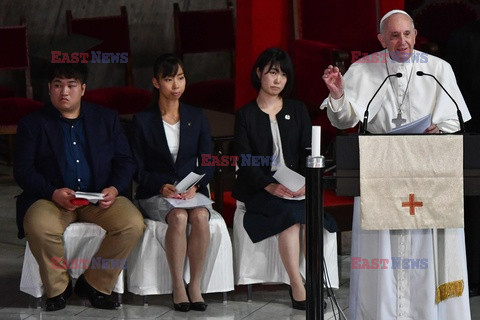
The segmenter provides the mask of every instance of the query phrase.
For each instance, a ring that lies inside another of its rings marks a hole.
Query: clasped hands
[[[281,184],[275,183],[271,183],[264,188],[264,189],[271,194],[278,197],[283,198],[294,198],[296,197],[305,195],[305,185],[300,189],[296,192],[292,191],[283,185]]]
[[[73,211],[82,206],[72,204],[71,200],[75,198],[75,191],[69,188],[63,187],[65,188],[56,189],[52,195],[52,201],[61,207],[68,211]],[[109,208],[113,204],[115,200],[118,195],[118,190],[113,186],[105,188],[100,192],[104,195],[104,199],[98,201],[99,208],[105,209]]]
[[[160,193],[163,197],[168,198],[182,199],[184,200],[188,199],[192,199],[195,195],[198,188],[196,185],[192,187],[185,192],[183,193],[179,193],[175,186],[176,185],[168,184],[164,184],[160,190]]]

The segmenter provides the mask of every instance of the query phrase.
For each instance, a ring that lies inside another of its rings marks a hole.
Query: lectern
[[[307,278],[307,320],[316,319],[323,319],[323,314],[320,310],[320,303],[323,299],[323,294],[318,294],[323,289],[322,269],[319,263],[323,257],[322,244],[315,231],[323,228],[323,198],[315,195],[322,194],[324,187],[329,187],[331,179],[322,177],[325,164],[323,157],[317,159],[311,157],[307,163]],[[359,134],[345,136],[337,136],[336,141],[336,194],[340,196],[360,196],[360,179]],[[480,195],[480,158],[477,152],[480,148],[480,135],[472,134],[463,134],[464,195]]]
[[[354,135],[340,136],[336,137],[336,194],[339,196],[360,196],[359,147],[358,134],[352,134]],[[464,196],[476,196],[480,195],[480,158],[479,154],[480,146],[480,135],[476,134],[463,134],[464,166]]]

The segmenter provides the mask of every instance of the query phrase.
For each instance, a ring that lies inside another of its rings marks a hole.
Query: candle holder
[[[323,275],[324,271],[323,262],[323,227],[324,223],[323,200],[323,184],[322,179],[325,166],[325,157],[321,156],[308,156],[306,162],[307,169],[306,180],[306,283],[307,293],[306,316],[306,320],[317,319],[324,319],[323,306],[324,297],[323,290]]]

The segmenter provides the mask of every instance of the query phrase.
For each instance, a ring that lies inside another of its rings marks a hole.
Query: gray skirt
[[[175,208],[175,207],[165,200],[165,198],[159,195],[157,195],[147,199],[139,199],[138,202],[140,210],[145,217],[149,219],[157,221],[161,221],[167,223],[166,218],[168,214],[171,210]],[[202,206],[207,209],[209,213],[209,220],[213,210],[212,205]]]

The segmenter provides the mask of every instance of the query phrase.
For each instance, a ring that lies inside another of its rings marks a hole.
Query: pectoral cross
[[[402,124],[406,122],[406,119],[403,119],[401,114],[400,112],[398,113],[396,118],[392,119],[392,123],[394,123],[396,127],[397,128],[401,126]]]

